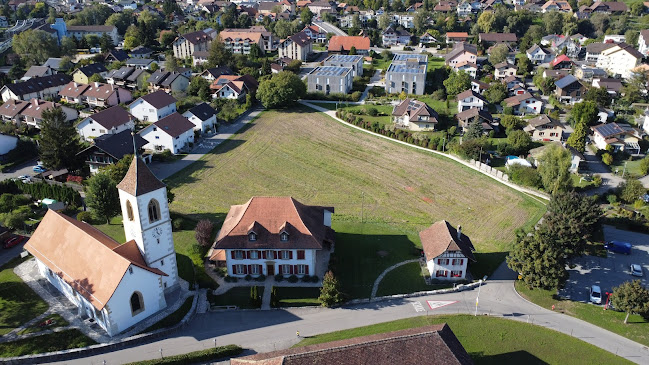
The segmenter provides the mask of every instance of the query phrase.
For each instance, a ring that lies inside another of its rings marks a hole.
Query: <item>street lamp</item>
[[[486,275],[480,280],[479,284],[479,288],[478,293],[476,298],[475,311],[474,316],[477,316],[477,313],[479,301],[479,296],[482,283],[486,280],[487,276]]]

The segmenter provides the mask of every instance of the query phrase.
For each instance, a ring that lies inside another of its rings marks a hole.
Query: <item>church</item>
[[[122,213],[126,242],[121,244],[92,226],[52,210],[48,211],[31,238],[24,248],[35,257],[40,274],[78,307],[78,315],[98,324],[111,336],[121,333],[166,307],[165,294],[175,289],[179,283],[166,186],[158,180],[140,158],[135,157],[122,181],[117,185]]]

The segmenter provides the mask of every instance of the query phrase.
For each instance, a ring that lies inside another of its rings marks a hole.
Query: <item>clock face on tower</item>
[[[153,231],[152,235],[153,235],[154,238],[160,238],[161,234],[162,236],[163,231],[161,227],[156,227]]]

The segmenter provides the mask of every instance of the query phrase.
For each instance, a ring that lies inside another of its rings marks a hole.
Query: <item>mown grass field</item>
[[[13,272],[14,268],[24,261],[23,259],[15,258],[0,268],[0,335],[4,335],[45,312],[49,307],[47,303],[43,300],[26,284]]]
[[[166,180],[175,195],[171,210],[196,218],[207,217],[220,223],[232,204],[244,204],[251,196],[291,196],[306,204],[335,206],[333,227],[337,232],[336,254],[340,257],[339,264],[346,268],[351,281],[347,281],[353,292],[352,297],[368,295],[374,280],[384,268],[414,256],[419,245],[418,231],[443,218],[456,226],[461,224],[480,252],[503,252],[509,250],[516,227],[531,227],[544,213],[544,205],[470,169],[438,156],[377,138],[341,125],[323,114],[311,112],[309,108],[296,108],[288,111],[266,111],[247,128],[186,169]]]
[[[450,315],[446,316],[421,316],[342,331],[319,335],[302,340],[296,347],[369,335],[434,324],[447,323],[476,364],[620,364],[631,364],[627,360],[580,340],[555,331],[534,325],[500,318],[464,315]]]

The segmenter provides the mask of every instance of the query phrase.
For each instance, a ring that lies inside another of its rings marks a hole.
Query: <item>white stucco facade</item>
[[[432,279],[443,280],[460,280],[465,279],[468,265],[468,259],[460,252],[448,252],[448,251],[428,261],[426,264]]]
[[[132,130],[135,124],[131,121],[110,129],[108,129],[100,124],[94,121],[91,117],[87,117],[79,123],[76,127],[77,131],[83,140],[90,141],[95,138],[105,134],[116,134],[125,130],[128,129]]]
[[[134,117],[142,121],[155,122],[175,112],[176,112],[176,104],[174,103],[165,106],[161,108],[157,108],[153,106],[144,100],[140,98],[134,102],[129,106],[130,112]]]
[[[226,250],[228,275],[238,277],[244,277],[249,274],[253,276],[258,276],[262,274],[266,276],[280,274],[287,276],[294,275],[298,276],[309,275],[314,275],[316,266],[316,249],[310,249],[299,250],[295,249],[279,250],[275,248],[266,250],[262,249],[256,250],[245,249],[239,250]],[[298,251],[304,252],[304,258],[298,253]]]
[[[177,154],[190,143],[194,143],[194,136],[193,129],[189,129],[177,137],[173,137],[154,124],[152,124],[138,133],[148,142],[144,147],[146,149],[160,152],[168,149],[173,154]]]

